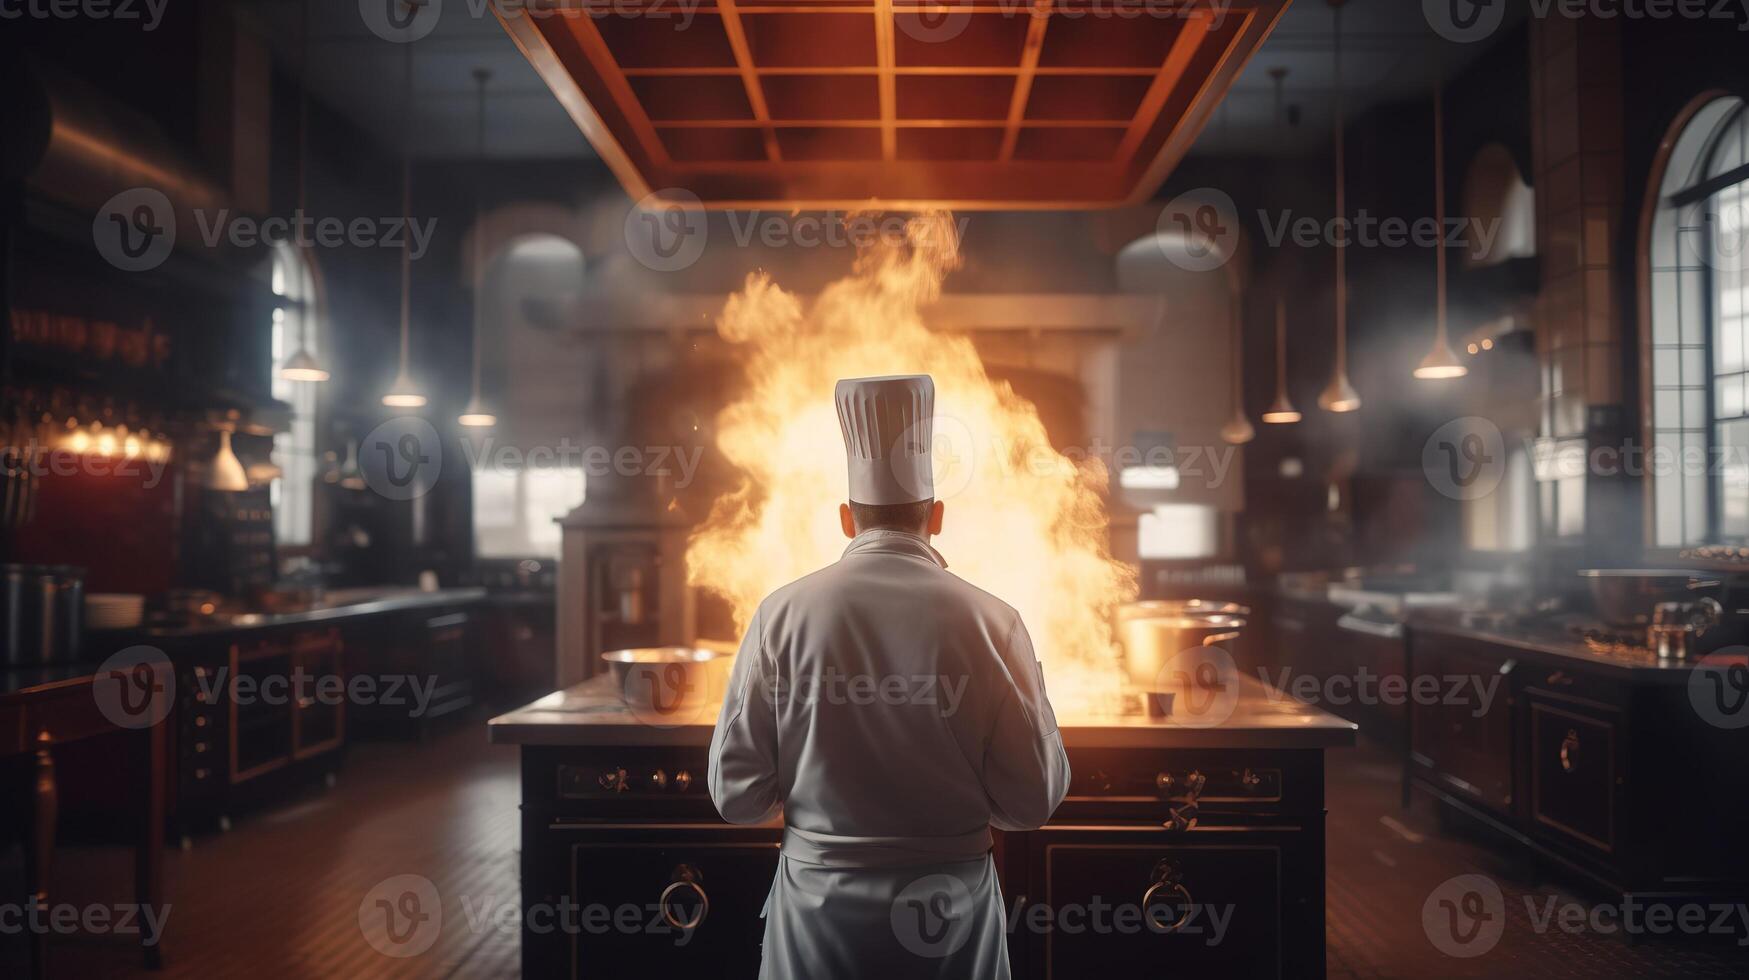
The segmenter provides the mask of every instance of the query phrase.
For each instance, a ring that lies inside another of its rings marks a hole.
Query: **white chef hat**
[[[933,379],[925,374],[839,380],[836,385],[835,400],[847,453],[850,501],[876,505],[911,503],[934,497],[931,450],[935,393]]]

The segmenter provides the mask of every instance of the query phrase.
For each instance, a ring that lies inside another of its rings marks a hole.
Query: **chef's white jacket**
[[[1027,632],[1014,608],[954,576],[924,537],[878,529],[857,535],[838,562],[776,591],[760,605],[741,644],[710,749],[709,792],[724,819],[738,824],[761,823],[782,812],[785,827],[779,868],[767,901],[761,977],[803,980],[933,977],[975,980],[1009,977],[1002,902],[992,858],[990,827],[1020,831],[1041,825],[1063,799],[1069,778],[1068,761]]]

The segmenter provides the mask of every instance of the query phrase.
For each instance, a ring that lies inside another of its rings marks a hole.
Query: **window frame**
[[[1686,285],[1682,280],[1682,211],[1713,199],[1719,192],[1749,182],[1749,161],[1723,174],[1707,176],[1725,139],[1741,126],[1749,126],[1749,97],[1718,88],[1696,96],[1675,116],[1655,155],[1642,207],[1637,247],[1640,377],[1641,444],[1649,451],[1659,446],[1655,341],[1659,320],[1655,305],[1659,292],[1653,275],[1660,272],[1675,272],[1678,303]],[[1701,315],[1704,389],[1704,418],[1701,429],[1709,470],[1702,478],[1705,498],[1705,525],[1699,540],[1689,540],[1684,524],[1677,544],[1659,543],[1657,468],[1648,466],[1641,477],[1644,549],[1651,555],[1675,556],[1684,549],[1721,541],[1721,503],[1716,478],[1710,471],[1714,448],[1718,445],[1716,353],[1718,272],[1711,261],[1702,261],[1696,273],[1702,280],[1699,294],[1705,305]],[[1678,153],[1701,115],[1722,102],[1730,103],[1686,168],[1690,177],[1683,187],[1667,190]],[[1654,269],[1655,236],[1664,230],[1676,233],[1677,263],[1675,269]],[[1677,433],[1687,431],[1685,414],[1679,413]],[[1668,214],[1675,223],[1667,228],[1662,224]]]
[[[275,244],[269,263],[269,288],[274,311],[295,309],[300,319],[295,338],[310,347],[319,360],[327,360],[327,303],[321,271],[311,250],[287,243]],[[278,378],[278,369],[293,348],[288,345],[293,336],[287,330],[285,350],[275,350],[271,333],[285,326],[269,320],[270,384],[275,400],[284,400],[292,408],[291,423],[294,427],[299,416],[297,401],[279,395],[285,384],[308,391],[311,398],[309,416],[311,428],[308,450],[313,465],[307,499],[309,534],[308,542],[289,544],[280,534],[280,508],[284,500],[283,488],[274,492],[275,547],[280,560],[319,555],[326,515],[317,488],[325,426],[328,419],[328,400],[323,396],[328,382],[292,382]],[[273,277],[283,263],[286,269],[303,273],[297,290],[308,295],[295,295],[273,289]],[[281,486],[290,475],[281,459],[282,475],[273,481]],[[283,455],[276,435],[273,448],[274,453]]]

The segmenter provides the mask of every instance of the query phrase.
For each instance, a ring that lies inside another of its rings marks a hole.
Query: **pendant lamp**
[[[409,373],[411,235],[402,234],[401,268],[400,344],[398,373],[392,387],[382,398],[382,405],[394,408],[420,408],[427,403],[426,397],[412,382]],[[410,158],[408,154],[409,132],[408,122],[413,114],[412,81],[412,45],[408,44],[405,62],[405,80],[406,100],[403,108],[402,171],[402,228],[406,227],[410,218]]]
[[[1447,257],[1445,248],[1446,209],[1443,122],[1443,96],[1441,86],[1436,82],[1434,95],[1435,161],[1436,194],[1435,199],[1437,238],[1436,336],[1432,347],[1413,372],[1414,378],[1426,380],[1453,379],[1465,376],[1468,370],[1450,347],[1447,328]]]
[[[1285,300],[1278,297],[1276,303],[1276,350],[1277,386],[1274,400],[1262,417],[1263,422],[1270,424],[1291,424],[1301,421],[1302,415],[1292,404],[1287,392],[1286,381],[1286,315]]]
[[[1335,245],[1336,261],[1336,362],[1334,375],[1317,400],[1321,408],[1334,413],[1353,412],[1361,406],[1361,400],[1347,377],[1347,306],[1346,245],[1349,232],[1346,207],[1346,192],[1344,94],[1342,68],[1342,0],[1330,0],[1334,13],[1334,45],[1336,212],[1343,231]]]
[[[480,346],[482,311],[485,299],[484,248],[483,210],[476,193],[472,256],[474,284],[472,331],[472,381],[471,398],[457,422],[462,426],[480,428],[495,426],[498,418],[485,407],[481,394],[481,350]],[[491,73],[485,68],[475,68],[474,75],[478,88],[478,105],[476,135],[478,166],[479,173],[484,174],[486,88]]]
[[[305,305],[298,318],[298,332],[297,345],[278,368],[278,375],[283,379],[296,382],[323,382],[329,380],[331,374],[308,349],[308,335],[316,313],[313,297],[306,297]],[[299,127],[297,159],[297,189],[296,214],[301,218],[306,210],[308,103],[307,77],[309,58],[309,4],[302,6],[301,30]]]

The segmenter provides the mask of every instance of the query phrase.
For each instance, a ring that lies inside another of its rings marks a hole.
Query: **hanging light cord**
[[[307,193],[307,149],[309,110],[308,81],[310,53],[310,40],[309,3],[300,5],[299,108],[295,216],[301,220],[306,209]],[[298,350],[307,349],[310,330],[309,320],[314,316],[314,296],[307,296],[298,317]]]
[[[1447,346],[1447,289],[1448,271],[1445,235],[1446,230],[1445,163],[1443,123],[1443,94],[1441,85],[1436,81],[1434,96],[1435,157],[1436,195],[1435,199],[1437,246],[1437,305],[1436,318],[1437,342],[1440,348]]]
[[[1286,318],[1285,299],[1278,296],[1276,302],[1276,337],[1277,387],[1278,395],[1286,392],[1285,347]]]
[[[410,196],[410,158],[409,147],[411,132],[410,120],[413,112],[413,70],[412,49],[409,43],[404,64],[405,107],[402,123],[402,217],[400,355],[400,376],[406,378],[409,365],[410,301],[410,276],[411,272],[410,239],[407,229],[411,211]]]
[[[472,256],[474,280],[474,295],[472,325],[473,368],[472,373],[472,399],[477,404],[481,389],[481,328],[484,284],[483,211],[482,198],[479,188],[485,186],[483,181],[477,185],[474,203],[474,223]],[[476,133],[477,155],[480,170],[484,171],[485,145],[486,88],[491,72],[481,68],[474,71],[478,87],[478,103]]]
[[[1342,68],[1342,7],[1338,5],[1334,8],[1335,26],[1334,46],[1335,124],[1336,210],[1341,236],[1336,243],[1336,300],[1337,342],[1336,351],[1337,371],[1339,375],[1345,374],[1347,365],[1347,311],[1346,246],[1349,230],[1346,207],[1345,176],[1344,86]]]

